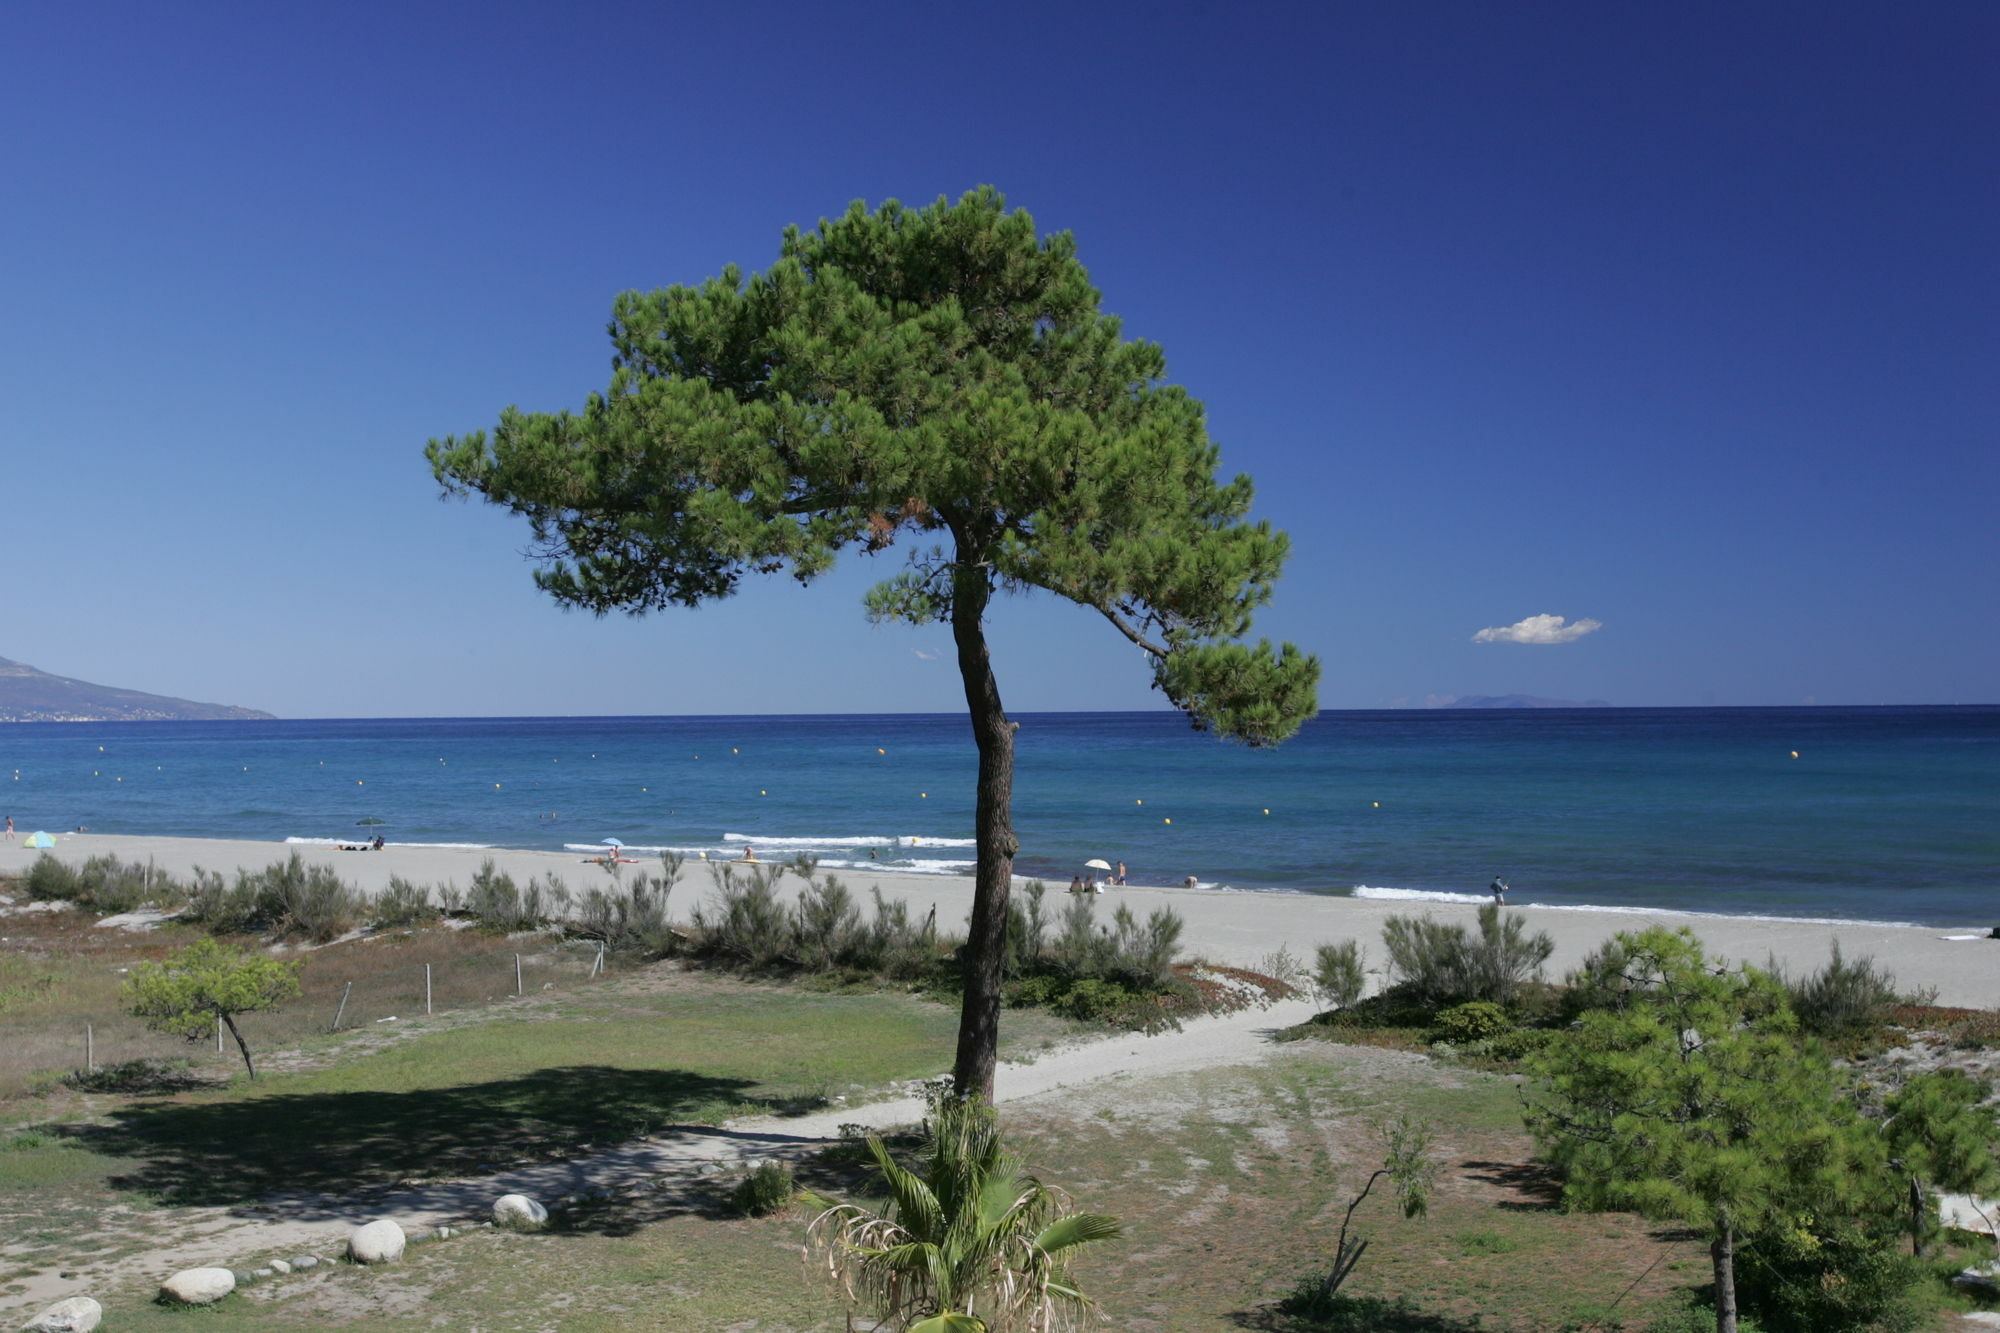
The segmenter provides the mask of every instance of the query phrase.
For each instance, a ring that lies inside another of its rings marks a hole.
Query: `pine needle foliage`
[[[159,962],[137,964],[124,985],[124,999],[128,1010],[152,1028],[194,1041],[206,1039],[221,1022],[234,1037],[251,1079],[257,1076],[249,1049],[235,1022],[236,1015],[272,1009],[300,994],[299,961],[281,961],[205,938]]]
[[[787,229],[773,267],[747,277],[733,265],[701,285],[622,294],[613,305],[613,379],[578,412],[504,412],[494,430],[431,440],[426,453],[446,493],[481,496],[526,518],[535,537],[539,586],[560,603],[602,614],[693,606],[732,593],[746,574],[786,572],[809,583],[848,549],[875,554],[904,541],[908,564],[864,599],[871,620],[949,624],[980,760],[976,807],[978,865],[956,1076],[961,1087],[990,1096],[1015,837],[1010,823],[1014,727],[1007,718],[986,641],[986,611],[994,594],[1043,590],[1095,611],[1150,664],[1154,683],[1201,728],[1257,746],[1285,740],[1314,711],[1319,662],[1291,646],[1243,642],[1281,571],[1288,539],[1249,515],[1253,486],[1244,475],[1223,482],[1200,402],[1168,381],[1160,347],[1124,337],[1119,320],[1104,313],[1068,232],[1038,237],[1032,218],[987,187],[922,208],[855,205],[812,230]]]
[[[1857,1216],[1880,1211],[1887,1197],[1881,1137],[1862,1120],[1829,1056],[1815,1039],[1801,1034],[1780,982],[1758,969],[1718,966],[1690,932],[1655,929],[1619,936],[1597,961],[1596,984],[1623,1005],[1591,1009],[1527,1062],[1538,1089],[1529,1097],[1528,1124],[1563,1174],[1565,1203],[1587,1209],[1629,1209],[1654,1219],[1684,1222],[1708,1238],[1716,1285],[1716,1333],[1736,1333],[1738,1324],[1734,1267],[1737,1244],[1814,1215]]]

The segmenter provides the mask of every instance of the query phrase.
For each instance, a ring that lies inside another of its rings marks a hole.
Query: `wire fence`
[[[331,984],[308,984],[299,998],[273,1011],[238,1015],[235,1022],[259,1064],[267,1056],[335,1032],[419,1021],[442,1013],[485,1007],[591,983],[613,970],[617,957],[607,957],[597,942],[535,939],[508,948],[385,969]],[[74,1071],[98,1071],[135,1060],[193,1061],[189,1073],[217,1075],[241,1069],[241,1054],[218,1022],[215,1036],[192,1041],[153,1031],[127,1012],[108,1011],[78,1014],[0,1016],[0,1097],[14,1096]]]

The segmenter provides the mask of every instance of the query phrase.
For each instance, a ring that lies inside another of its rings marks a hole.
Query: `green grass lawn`
[[[38,1103],[67,1117],[23,1130],[0,1128],[0,1233],[11,1239],[0,1265],[0,1297],[9,1275],[55,1261],[106,1209],[245,1204],[278,1192],[325,1191],[349,1198],[405,1179],[477,1172],[613,1144],[668,1123],[714,1123],[731,1116],[815,1105],[817,1101],[947,1069],[956,1032],[956,1010],[905,995],[819,993],[716,976],[661,972],[503,1006],[474,1021],[440,1019],[435,1033],[397,1033],[395,1043],[375,1049],[383,1034],[361,1033],[314,1052],[325,1067],[162,1096],[55,1096]],[[1045,1016],[1022,1014],[1011,1021],[1007,1053],[1028,1052],[1071,1029]],[[13,1106],[16,1119],[37,1100]]]

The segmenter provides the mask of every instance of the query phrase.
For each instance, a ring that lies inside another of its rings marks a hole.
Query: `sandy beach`
[[[1612,933],[1656,924],[1688,927],[1719,955],[1760,964],[1773,956],[1797,972],[1820,965],[1836,938],[1848,957],[1872,956],[1905,987],[1935,987],[1942,1004],[1984,1008],[2000,1006],[2000,941],[1948,937],[1986,934],[1991,922],[1967,922],[1957,928],[1820,923],[1649,911],[1608,911],[1539,906],[1529,896],[1510,905],[1557,942],[1549,969],[1554,976],[1573,966]],[[49,853],[30,851],[17,842],[0,844],[0,874],[25,870],[35,855],[50,854],[72,862],[103,854],[155,864],[179,876],[200,868],[228,873],[264,867],[296,850],[310,863],[328,865],[364,894],[380,892],[394,875],[425,885],[467,884],[486,858],[521,882],[538,875],[560,877],[573,891],[607,883],[606,872],[577,853],[394,845],[368,852],[269,842],[66,833]],[[1185,951],[1225,964],[1252,965],[1283,947],[1305,959],[1319,943],[1358,938],[1368,950],[1371,970],[1384,964],[1380,928],[1389,915],[1430,913],[1443,920],[1473,920],[1472,904],[1397,901],[1311,895],[1133,887],[1109,890],[1098,899],[1105,914],[1122,902],[1142,914],[1169,905],[1186,918]],[[907,902],[917,914],[936,908],[939,921],[955,928],[963,923],[973,892],[970,878],[929,875],[843,873],[841,879],[865,902],[872,888]],[[710,890],[705,863],[690,861],[676,891],[675,916],[680,918]],[[784,890],[795,893],[802,882],[787,875]],[[643,860],[626,872],[651,870],[655,863]]]

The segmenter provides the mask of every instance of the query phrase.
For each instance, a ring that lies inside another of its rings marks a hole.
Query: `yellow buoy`
[[[734,754],[740,753],[739,749],[733,747],[731,752]]]
[[[1270,814],[1270,810],[1268,808],[1264,808],[1262,813],[1267,816]]]
[[[760,788],[760,796],[764,795],[768,795],[768,791]]]
[[[122,776],[114,779],[115,781],[122,782]]]
[[[882,748],[878,747],[877,754],[886,754],[886,750]]]
[[[1796,759],[1800,757],[1798,751],[1795,750],[1790,752],[1792,757]]]
[[[1380,804],[1379,800],[1372,803],[1375,808],[1379,808]]]
[[[497,789],[501,788],[502,784],[496,783],[493,786]]]
[[[1163,823],[1170,825],[1172,822],[1171,818],[1164,818]]]
[[[364,780],[356,780],[356,785],[365,785]]]
[[[1143,799],[1135,799],[1135,805],[1143,805]]]
[[[927,799],[927,792],[923,792],[925,793],[920,793],[920,799]]]

